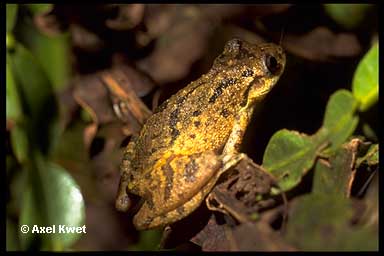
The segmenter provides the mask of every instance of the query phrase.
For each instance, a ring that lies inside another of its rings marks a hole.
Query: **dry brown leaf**
[[[257,213],[264,208],[270,207],[276,203],[276,200],[270,196],[271,187],[275,186],[275,181],[274,177],[260,166],[254,163],[250,158],[246,157],[229,173],[229,177],[221,177],[226,180],[220,184],[216,185],[212,192],[208,196],[206,200],[209,209],[233,216],[238,221],[244,223],[252,220]]]
[[[118,8],[118,14],[116,18],[112,19],[107,19],[106,22],[106,26],[112,29],[117,30],[126,30],[134,28],[136,26],[142,21],[144,14],[145,5],[143,4],[115,4]]]
[[[202,251],[226,251],[230,250],[228,238],[226,236],[225,225],[218,225],[216,221],[216,216],[212,215],[205,227],[191,239],[191,243],[192,242],[202,247]]]
[[[83,141],[86,149],[89,151],[91,144],[96,135],[98,127],[98,124],[95,122],[94,122],[90,124],[84,129],[83,137]]]
[[[318,27],[304,35],[299,36],[291,34],[287,34],[284,36],[282,44],[286,49],[294,54],[310,60],[324,61],[328,61],[334,58],[347,57],[354,57],[361,53],[361,47],[356,35],[349,33],[342,33],[336,34],[326,27]]]
[[[85,136],[85,141],[88,149],[97,131],[97,126],[113,122],[119,120],[114,110],[118,109],[122,115],[118,117],[125,123],[122,129],[126,136],[132,135],[132,133],[137,133],[141,128],[145,121],[151,113],[139,97],[148,94],[154,85],[149,79],[127,66],[120,66],[106,71],[80,77],[74,82],[75,86],[73,95],[78,104],[81,106],[90,114],[95,125],[88,126]]]
[[[255,223],[251,222],[247,222],[239,225],[234,228],[229,232],[231,241],[230,243],[231,247],[230,250],[233,251],[296,251],[296,249],[285,241],[279,233],[275,231],[268,225],[266,223],[260,222]]]
[[[74,48],[78,48],[84,51],[92,52],[96,52],[101,50],[105,45],[104,41],[96,34],[89,30],[84,27],[77,24],[71,24],[70,28],[69,28],[71,36],[72,42],[72,44]]]
[[[172,26],[165,30],[157,40],[155,48],[149,57],[143,59],[138,62],[138,66],[155,80],[158,84],[162,84],[181,79],[189,72],[191,65],[203,55],[207,44],[207,40],[212,27],[205,16],[202,15],[199,8],[192,6],[176,6],[170,17]]]

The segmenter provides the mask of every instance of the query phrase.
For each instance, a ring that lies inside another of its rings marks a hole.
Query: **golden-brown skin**
[[[220,175],[240,160],[242,156],[239,151],[243,136],[257,101],[270,91],[284,70],[285,62],[285,55],[281,47],[273,44],[253,45],[238,39],[233,39],[227,43],[222,54],[217,57],[210,71],[178,92],[162,104],[148,120],[137,137],[133,138],[126,148],[121,167],[121,178],[115,207],[123,212],[130,208],[130,201],[128,193],[139,195],[144,199],[144,203],[134,218],[134,224],[137,229],[146,229],[164,226],[184,218],[198,207],[215,184]]]

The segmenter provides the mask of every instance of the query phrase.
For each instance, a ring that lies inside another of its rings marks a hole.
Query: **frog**
[[[120,180],[115,205],[117,210],[125,212],[132,208],[132,195],[140,196],[141,200],[138,209],[133,218],[133,223],[136,229],[141,230],[168,226],[186,217],[199,207],[218,181],[222,174],[234,167],[246,155],[240,151],[245,132],[254,110],[278,81],[284,70],[286,57],[282,47],[273,43],[265,43],[253,44],[235,37],[226,43],[222,52],[214,61],[209,71],[177,92],[155,109],[154,113],[147,119],[140,132],[132,137],[125,149],[120,167]]]

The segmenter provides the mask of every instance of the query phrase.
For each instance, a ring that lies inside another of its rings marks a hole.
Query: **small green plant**
[[[352,92],[344,89],[336,91],[330,98],[327,105],[322,125],[315,134],[309,135],[295,131],[281,130],[275,133],[270,140],[263,157],[263,166],[276,177],[282,191],[289,191],[296,187],[310,170],[314,170],[314,175],[312,192],[300,197],[287,225],[286,239],[294,244],[299,248],[305,250],[377,250],[378,246],[377,235],[372,227],[360,226],[351,231],[348,222],[352,217],[352,201],[349,197],[351,188],[349,187],[355,171],[364,161],[367,166],[378,166],[378,142],[367,142],[364,136],[359,136],[359,140],[351,139],[359,122],[359,113],[366,111],[378,102],[378,46],[376,42],[360,62],[355,73],[352,86]],[[371,146],[361,152],[358,144],[364,141]],[[323,233],[326,229],[332,238],[327,239]]]
[[[76,233],[59,233],[59,225],[64,225],[68,227],[80,227],[84,225],[85,210],[83,198],[78,186],[67,170],[52,161],[52,154],[56,147],[61,134],[60,113],[55,93],[58,88],[63,88],[69,76],[69,67],[68,50],[69,44],[67,35],[60,35],[56,37],[50,37],[43,35],[37,31],[32,21],[33,15],[52,6],[35,4],[26,5],[6,4],[7,17],[6,24],[6,44],[7,48],[6,59],[6,107],[7,129],[9,133],[9,147],[14,154],[7,154],[7,175],[9,180],[10,196],[7,205],[7,250],[25,250],[29,249],[50,250],[64,250],[73,244],[82,234]],[[56,227],[56,233],[50,234],[36,231],[35,227]],[[29,230],[21,230],[24,224],[28,226]]]

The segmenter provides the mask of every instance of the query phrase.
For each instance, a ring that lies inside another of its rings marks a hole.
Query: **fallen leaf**
[[[366,54],[360,62],[357,68],[353,78],[352,90],[354,97],[360,102],[359,109],[361,111],[366,111],[372,106],[377,103],[378,99],[379,87],[379,75],[378,71],[379,57],[378,43],[376,42]]]
[[[191,243],[192,242],[202,247],[202,251],[227,251],[230,249],[229,246],[228,239],[225,234],[225,225],[217,225],[216,218],[213,214],[205,227],[191,239]]]
[[[87,129],[84,134],[85,144],[88,149],[97,131],[97,127],[101,125],[114,122],[119,120],[124,123],[122,129],[127,136],[139,132],[143,124],[151,113],[139,97],[148,94],[154,85],[148,78],[127,66],[118,66],[106,71],[80,77],[73,82],[75,86],[73,96],[77,103],[91,115],[93,122]]]
[[[335,58],[355,57],[361,53],[362,48],[356,36],[351,33],[342,33],[336,34],[327,28],[325,27],[317,27],[306,34],[297,36],[292,34],[286,34],[283,39],[282,44],[289,52],[304,58],[315,61],[329,61]]]
[[[116,4],[118,11],[117,17],[113,19],[107,19],[106,22],[106,26],[112,29],[117,30],[126,30],[134,28],[136,26],[142,21],[144,14],[145,5],[143,4]]]
[[[139,61],[138,64],[139,68],[151,76],[158,84],[162,84],[178,80],[182,78],[189,72],[191,65],[203,55],[206,47],[209,34],[212,28],[211,24],[207,20],[203,15],[198,7],[185,5],[187,6],[179,6],[175,7],[170,18],[172,26],[163,32],[157,40],[155,47],[151,55]]]
[[[297,251],[294,247],[286,242],[279,233],[273,230],[270,226],[265,223],[261,222],[254,223],[250,222],[246,222],[248,223],[243,223],[229,231],[232,242],[230,242],[231,247],[229,251]]]
[[[69,28],[71,36],[72,42],[72,44],[74,48],[78,48],[84,51],[92,52],[96,52],[102,50],[105,46],[105,42],[101,39],[99,35],[96,34],[82,26],[77,24],[71,24]]]
[[[377,229],[368,228],[360,225],[353,225],[352,221],[355,217],[355,213],[360,207],[354,207],[358,202],[353,203],[350,199],[335,194],[331,195],[320,193],[314,193],[298,197],[290,208],[289,220],[286,228],[285,239],[300,250],[309,251],[374,251],[378,250],[378,240]]]
[[[262,167],[255,164],[250,158],[247,157],[240,161],[229,174],[222,177],[225,181],[217,185],[207,197],[206,201],[208,209],[221,212],[225,214],[233,216],[238,221],[244,223],[252,220],[263,208],[270,207],[276,203],[276,199],[273,199],[270,195],[271,188],[275,185],[275,178],[269,173],[265,171]]]
[[[300,182],[302,178],[312,167],[315,162],[317,155],[326,144],[324,138],[325,134],[325,130],[319,130],[319,132],[313,136],[309,136],[295,131],[291,131],[284,129],[275,133],[270,140],[264,153],[262,166],[269,172],[276,177],[279,187],[284,191],[290,190]]]
[[[337,194],[341,196],[350,197],[352,185],[355,178],[356,169],[355,168],[355,163],[359,145],[363,142],[358,139],[353,139],[347,143],[340,148],[339,148],[337,152],[328,159],[330,160],[319,159],[315,166],[315,172],[312,190],[312,193],[318,193],[331,195],[332,194]]]

